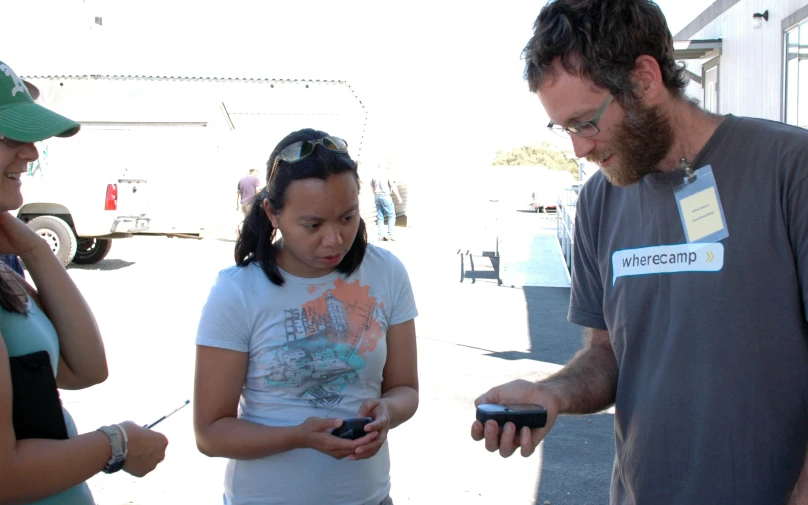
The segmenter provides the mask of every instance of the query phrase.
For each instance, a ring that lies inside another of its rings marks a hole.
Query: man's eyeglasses
[[[599,110],[590,120],[577,123],[577,124],[567,127],[550,122],[547,127],[552,131],[562,137],[568,138],[571,133],[583,138],[588,138],[598,134],[600,130],[597,125],[608,106],[613,101],[613,96],[610,94]]]
[[[318,144],[334,152],[348,153],[348,145],[346,141],[340,138],[331,136],[327,136],[320,139],[295,142],[283,149],[276,157],[269,175],[268,181],[271,181],[280,160],[290,163],[295,163],[313,154]]]
[[[22,146],[26,144],[26,142],[23,142],[11,139],[0,135],[0,139],[4,144],[10,148],[14,149]]]

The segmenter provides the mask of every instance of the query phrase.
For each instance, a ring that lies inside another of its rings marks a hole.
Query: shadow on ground
[[[536,498],[537,505],[549,502],[553,505],[601,505],[609,503],[609,493],[614,454],[613,415],[604,413],[584,416],[563,416],[559,418],[543,444],[542,461]]]
[[[609,503],[609,491],[614,455],[614,416],[610,414],[594,414],[585,416],[563,416],[559,418],[542,446],[542,460],[536,493],[536,504],[549,502],[553,505],[573,504],[578,505]],[[530,352],[515,351],[491,353],[490,356],[510,360],[527,359],[562,364],[568,363],[583,346],[582,329],[566,320],[569,305],[570,289],[553,287],[523,287],[527,308],[530,338]]]
[[[565,320],[569,305],[570,289],[555,287],[523,287],[527,308],[530,338],[530,348],[529,352],[512,351],[491,353],[490,356],[509,360],[528,359],[559,364],[566,364],[582,346],[583,329]]]
[[[494,280],[501,284],[499,271],[500,259],[497,255],[496,251],[483,251],[475,262],[474,255],[468,254],[464,254],[461,249],[458,253],[460,257],[461,273],[461,282],[469,278],[474,285],[477,279]]]
[[[68,269],[103,271],[118,270],[126,268],[135,264],[136,263],[119,259],[107,259],[94,264],[80,264],[72,263],[68,265]]]

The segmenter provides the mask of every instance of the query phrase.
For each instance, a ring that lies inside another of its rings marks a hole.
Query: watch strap
[[[104,467],[103,471],[106,473],[114,473],[121,469],[126,459],[126,455],[120,431],[115,426],[103,426],[97,430],[106,434],[109,439],[111,450],[111,457]]]
[[[122,425],[118,424],[114,424],[115,427],[118,428],[123,435],[124,442],[123,453],[125,459],[128,455],[128,435],[125,429]]]

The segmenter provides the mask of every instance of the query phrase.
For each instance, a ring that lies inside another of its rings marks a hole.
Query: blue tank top
[[[28,310],[27,315],[7,311],[0,306],[0,330],[10,357],[19,356],[43,350],[49,352],[52,368],[57,374],[60,351],[58,337],[55,329],[49,319],[29,297],[27,302]],[[94,501],[86,483],[83,483],[56,495],[36,502],[30,505],[95,505]],[[63,409],[66,427],[70,437],[77,435],[77,430],[72,418],[67,411]]]

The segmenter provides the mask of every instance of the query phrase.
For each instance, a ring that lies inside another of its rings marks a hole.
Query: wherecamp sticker
[[[707,244],[683,244],[640,248],[615,251],[612,256],[613,285],[619,277],[659,274],[669,274],[689,272],[718,272],[723,268],[724,260],[724,247],[721,242]]]

